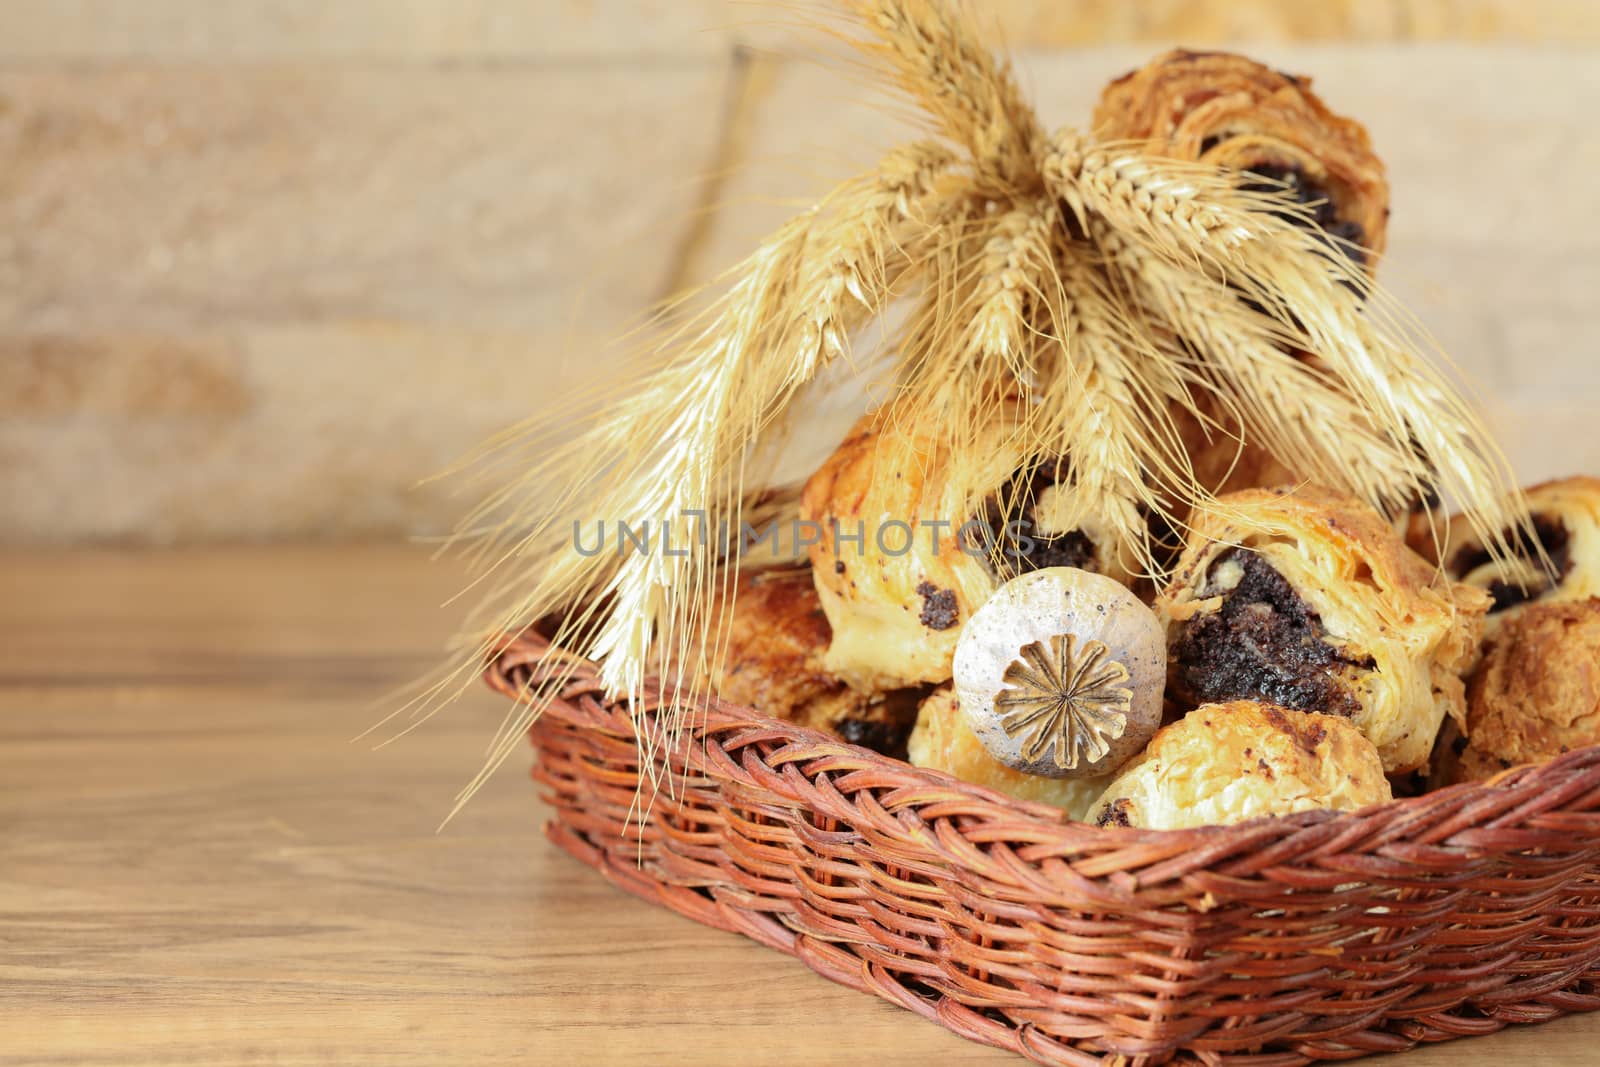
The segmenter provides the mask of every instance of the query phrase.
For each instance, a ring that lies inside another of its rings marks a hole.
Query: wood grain
[[[649,1065],[1020,1062],[815,976],[796,961],[626,898],[543,841],[531,788],[516,760],[442,833],[434,827],[476,762],[503,708],[484,692],[380,752],[349,740],[376,719],[374,697],[429,665],[456,615],[438,604],[459,586],[459,572],[406,547],[0,554],[0,1059],[7,1064],[379,1064],[586,1063]],[[1600,1017],[1581,1017],[1374,1061],[1412,1067],[1592,1063]]]

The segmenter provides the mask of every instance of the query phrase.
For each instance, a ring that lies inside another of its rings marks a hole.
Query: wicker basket
[[[673,796],[659,792],[640,823],[630,821],[642,768],[628,711],[603,699],[592,665],[579,661],[576,673],[532,731],[537,779],[556,814],[547,831],[555,842],[629,892],[792,954],[829,979],[881,996],[966,1036],[1051,1064],[1089,1064],[1120,1055],[1132,1061],[1285,1065],[1387,1052],[1600,1007],[1600,746],[1506,773],[1491,785],[1459,786],[1353,813],[1315,813],[1184,832],[1105,829],[1065,821],[1056,809],[1024,803],[732,705],[708,700],[698,726],[670,755]],[[487,670],[491,685],[512,697],[538,687],[550,664],[574,659],[531,634],[505,646]]]

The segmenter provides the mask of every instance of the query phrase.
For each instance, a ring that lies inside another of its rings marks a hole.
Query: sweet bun
[[[804,486],[799,514],[816,538],[808,550],[823,610],[833,632],[824,660],[827,669],[857,688],[870,691],[947,680],[961,624],[998,584],[979,543],[962,539],[960,505],[948,476],[952,457],[947,446],[899,420],[890,407],[864,417]],[[999,448],[998,431],[982,479],[998,486],[1018,462]],[[973,456],[991,450],[974,447]]]
[[[827,669],[861,690],[873,691],[948,680],[960,627],[1009,573],[1051,566],[1075,565],[1125,580],[1129,553],[1113,544],[1092,516],[1079,516],[1066,492],[1055,485],[1059,464],[1024,464],[1000,419],[979,431],[979,440],[956,457],[946,443],[921,432],[911,418],[890,405],[864,417],[803,488],[799,515],[816,537],[808,549],[818,591],[834,636],[824,660]],[[955,484],[983,486],[988,499],[968,513]],[[954,463],[967,465],[954,477]]]
[[[1309,78],[1284,73],[1245,57],[1227,53],[1174,50],[1106,86],[1094,115],[1094,133],[1104,140],[1135,141],[1156,154],[1250,172],[1283,182],[1314,212],[1317,224],[1331,235],[1375,253],[1384,247],[1390,195],[1383,165],[1373,150],[1366,130],[1357,122],[1331,112],[1312,90]]]
[[[832,732],[843,740],[891,755],[902,755],[921,694],[918,690],[865,693],[853,689],[826,669],[822,661],[832,636],[807,567],[745,570],[738,574],[731,610],[725,607],[716,616],[703,679],[721,699],[751,708],[765,715]],[[720,667],[714,662],[719,643],[722,651]]]
[[[1083,778],[1051,778],[1032,775],[1011,769],[992,757],[965,721],[951,686],[940,686],[922,701],[908,745],[909,762],[915,766],[939,770],[966,781],[1024,800],[1052,805],[1064,810],[1069,818],[1083,821],[1090,807],[1111,780],[1111,775]]]
[[[1143,753],[1123,768],[1091,809],[1088,819],[1100,825],[1158,829],[1178,829],[1235,823],[1266,815],[1281,815],[1322,809],[1353,810],[1391,799],[1391,790],[1376,749],[1347,719],[1248,701],[1203,705],[1157,733]]]
[[[820,666],[830,635],[807,568],[744,569],[738,573],[731,603],[718,612],[712,632],[712,652],[719,642],[724,652],[720,670],[711,670],[710,679],[721,699],[751,707],[773,717],[793,721],[811,702],[843,685]]]
[[[1600,595],[1600,478],[1574,477],[1540,484],[1524,491],[1534,523],[1532,532],[1506,531],[1506,538],[1517,552],[1513,559],[1496,562],[1462,516],[1451,517],[1437,558],[1454,579],[1485,590],[1492,599],[1488,615],[1488,633],[1532,604],[1579,601]],[[1553,574],[1539,558],[1541,553],[1555,569]]]
[[[1310,487],[1300,490],[1249,490],[1227,495],[1192,516],[1187,543],[1170,584],[1158,595],[1154,609],[1168,624],[1169,695],[1180,708],[1247,698],[1348,718],[1376,746],[1389,773],[1403,773],[1424,766],[1443,719],[1465,715],[1462,676],[1473,660],[1488,599],[1480,590],[1453,584],[1409,549],[1376,512],[1356,499]]]
[[[1464,745],[1455,757],[1451,781],[1481,780],[1515,765],[1544,761],[1566,752],[1600,742],[1600,599],[1593,598],[1533,604],[1505,623],[1487,643],[1483,660],[1469,682]]]

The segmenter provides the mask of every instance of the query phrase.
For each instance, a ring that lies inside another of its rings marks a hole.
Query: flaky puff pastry
[[[1082,821],[1090,808],[1112,779],[1110,775],[1086,778],[1051,778],[1023,773],[1008,767],[993,758],[965,721],[952,687],[947,685],[936,689],[922,701],[908,745],[908,760],[912,765],[944,771],[959,779],[1023,800],[1053,805],[1064,810],[1070,819]]]
[[[1105,140],[1141,142],[1146,151],[1186,160],[1196,160],[1286,181],[1306,205],[1321,204],[1315,211],[1319,225],[1330,234],[1378,254],[1384,248],[1389,198],[1385,169],[1372,148],[1366,130],[1356,121],[1335,114],[1311,91],[1309,78],[1286,74],[1246,58],[1228,53],[1175,50],[1113,82],[1104,90],[1094,116],[1095,133]]]
[[[738,573],[730,611],[726,601],[715,617],[706,658],[708,672],[704,680],[719,697],[773,717],[832,732],[844,740],[896,756],[903,754],[905,741],[913,723],[920,691],[864,694],[847,686],[823,666],[831,634],[808,567],[746,570]],[[716,664],[718,646],[721,652],[720,670]]]
[[[1099,825],[1159,829],[1179,829],[1236,823],[1253,818],[1325,809],[1354,810],[1391,799],[1391,789],[1376,749],[1347,719],[1248,701],[1204,705],[1158,732],[1141,755],[1123,767],[1088,814]]]
[[[1486,644],[1484,657],[1468,683],[1464,748],[1444,755],[1453,764],[1448,781],[1479,781],[1515,765],[1542,762],[1572,750],[1600,743],[1600,598],[1592,598],[1533,604],[1505,623]]]
[[[1396,532],[1365,503],[1309,486],[1299,490],[1249,490],[1221,497],[1213,508],[1196,512],[1174,578],[1156,599],[1155,609],[1168,623],[1170,696],[1182,706],[1249,698],[1348,718],[1376,747],[1388,773],[1408,772],[1424,765],[1443,719],[1465,715],[1462,675],[1473,659],[1488,599],[1479,590],[1452,583],[1405,546]]]
[[[998,422],[958,458],[943,442],[921,433],[891,405],[866,416],[805,485],[799,513],[817,539],[808,548],[821,602],[834,634],[823,664],[858,689],[873,691],[948,680],[960,626],[997,587],[999,578],[989,556],[989,545],[998,536],[1002,555],[1015,549],[1010,562],[1024,570],[1069,563],[1054,554],[1074,550],[1070,564],[1124,579],[1132,560],[1097,529],[1095,518],[1076,515],[1065,496],[1040,470],[1020,471],[1020,456],[1004,442],[1004,427]],[[951,485],[952,463],[969,464],[970,484],[994,486],[994,493],[1025,493],[1030,533],[1011,541],[985,506],[969,515]],[[1066,514],[1080,525],[1068,531],[1055,528]]]
[[[1464,517],[1451,517],[1437,556],[1453,578],[1486,591],[1491,599],[1487,632],[1492,633],[1531,604],[1581,601],[1600,595],[1600,479],[1580,476],[1542,483],[1525,491],[1534,526],[1532,535],[1507,530],[1506,538],[1517,551],[1515,559],[1496,563]],[[1539,559],[1541,550],[1553,571]],[[1423,550],[1429,546],[1419,538]]]

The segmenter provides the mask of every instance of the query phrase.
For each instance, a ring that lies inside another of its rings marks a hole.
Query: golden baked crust
[[[1237,418],[1202,399],[1202,409],[1213,424],[1208,425],[1191,412],[1174,406],[1173,414],[1197,483],[1215,497],[1252,488],[1295,487],[1308,484],[1300,474],[1278,461],[1268,450],[1245,439]],[[1395,514],[1389,523],[1407,546],[1431,560],[1433,550],[1418,547],[1433,541],[1435,527],[1443,528],[1444,516],[1433,501],[1423,500]],[[1314,365],[1318,362],[1314,357],[1286,352],[1283,357]]]
[[[960,626],[995,589],[999,582],[987,556],[986,534],[973,536],[983,517],[967,513],[950,482],[952,463],[966,464],[964,483],[992,487],[996,495],[1019,482],[1020,455],[1008,444],[1003,424],[985,428],[975,445],[958,457],[942,442],[923,434],[891,406],[865,416],[805,485],[800,512],[802,520],[816,524],[809,554],[822,604],[834,634],[825,667],[866,692],[948,680]],[[1130,562],[1089,525],[1072,534],[1082,537],[1086,554],[1080,565],[1125,581]],[[1043,526],[1063,501],[1053,488],[1028,490],[1030,506]],[[963,537],[962,526],[970,520],[974,524]]]
[[[814,700],[842,684],[822,668],[821,659],[830,638],[829,628],[807,568],[740,571],[731,612],[720,612],[714,632],[725,643],[721,670],[712,679],[721,698],[751,707],[776,718],[792,719]]]
[[[997,585],[985,559],[964,550],[957,528],[923,525],[929,520],[959,524],[960,501],[953,499],[943,474],[951,458],[943,445],[898,422],[888,408],[865,417],[807,482],[801,500],[801,520],[816,523],[817,541],[808,548],[822,605],[834,634],[825,661],[828,668],[861,690],[947,681],[960,625]],[[993,458],[992,483],[999,485],[1013,470],[1017,460],[1002,453]],[[846,539],[860,533],[860,544]]]
[[[1384,249],[1389,196],[1385,170],[1361,124],[1331,112],[1311,90],[1309,78],[1285,74],[1246,58],[1228,53],[1174,50],[1111,83],[1103,92],[1093,120],[1096,134],[1104,139],[1140,141],[1152,152],[1186,160],[1195,160],[1271,176],[1297,174],[1301,189],[1314,195],[1325,193],[1331,210],[1323,227],[1377,254]]]
[[[721,670],[710,669],[705,680],[721,699],[747,706],[766,715],[833,732],[844,740],[893,755],[901,754],[916,712],[917,692],[862,693],[849,687],[822,665],[831,634],[808,568],[743,570],[738,576],[732,610],[718,613],[712,639],[722,641]],[[716,655],[714,647],[707,655],[708,662]]]
[[[1041,777],[1011,769],[992,757],[964,720],[952,687],[946,685],[934,690],[921,704],[907,748],[911,765],[944,771],[955,777],[1020,799],[1052,805],[1063,809],[1070,818],[1081,821],[1111,780],[1111,775],[1074,779]]]
[[[1554,576],[1544,569],[1527,537],[1508,537],[1519,551],[1516,560],[1494,562],[1462,515],[1449,519],[1437,556],[1454,579],[1487,591],[1492,599],[1487,628],[1489,634],[1533,604],[1579,601],[1600,595],[1600,479],[1582,476],[1544,482],[1524,491],[1535,525],[1535,538],[1557,571]]]
[[[1514,765],[1544,761],[1566,752],[1600,742],[1600,597],[1531,605],[1502,626],[1486,646],[1483,660],[1469,682],[1465,748],[1453,776],[1456,781],[1481,780]]]
[[[1373,742],[1390,774],[1415,770],[1425,763],[1443,718],[1464,716],[1463,675],[1474,655],[1488,598],[1475,588],[1453,584],[1409,549],[1377,513],[1356,499],[1313,487],[1296,490],[1248,490],[1221,497],[1214,507],[1196,512],[1173,579],[1158,597],[1154,608],[1169,624],[1169,693],[1182,707],[1233,699],[1261,699],[1305,710],[1345,715]]]
[[[1323,809],[1354,810],[1391,799],[1391,790],[1376,749],[1349,721],[1337,717],[1297,711],[1251,701],[1203,705],[1157,733],[1143,753],[1123,768],[1090,811],[1089,819],[1103,826],[1173,829],[1230,824],[1258,817]]]

